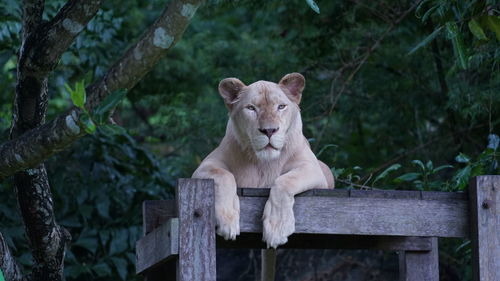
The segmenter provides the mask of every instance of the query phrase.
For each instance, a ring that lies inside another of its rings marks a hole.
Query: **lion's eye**
[[[256,111],[256,108],[252,105],[247,105],[246,108],[247,109],[252,111]]]
[[[278,110],[282,110],[286,108],[286,105],[285,104],[281,104],[278,106]]]

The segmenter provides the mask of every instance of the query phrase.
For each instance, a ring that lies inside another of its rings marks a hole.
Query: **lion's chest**
[[[280,164],[274,163],[266,163],[259,165],[246,165],[238,169],[234,169],[232,172],[235,178],[238,187],[257,187],[255,188],[271,187],[276,179],[282,174],[282,168]]]

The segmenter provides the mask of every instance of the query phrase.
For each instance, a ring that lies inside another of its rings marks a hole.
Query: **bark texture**
[[[0,232],[0,267],[2,270],[5,280],[14,281],[29,280],[24,278],[18,265],[11,253],[2,234]]]
[[[48,75],[54,70],[61,56],[96,13],[100,6],[102,0],[69,0],[54,18],[48,22],[42,22],[44,0],[23,0],[23,25],[22,44],[19,51],[16,91],[10,141],[0,145],[0,180],[13,175],[18,200],[35,263],[31,275],[23,277],[0,233],[0,267],[5,274],[8,280],[62,280],[64,256],[66,246],[71,239],[69,233],[55,222],[52,196],[46,170],[43,161],[53,154],[63,149],[86,134],[79,120],[81,109],[74,108],[45,124],[48,97],[47,92]],[[88,98],[86,107],[90,112],[109,94],[121,88],[131,89],[138,82],[181,37],[202,0],[173,0],[141,38],[119,58],[102,78],[86,88]]]

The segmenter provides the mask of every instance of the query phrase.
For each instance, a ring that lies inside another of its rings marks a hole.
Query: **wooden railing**
[[[439,281],[438,254],[438,237],[447,238],[453,237],[468,238],[472,240],[472,264],[474,280],[483,281],[500,281],[500,176],[480,176],[471,181],[469,193],[432,192],[414,191],[312,190],[296,196],[294,211],[296,222],[296,231],[281,248],[379,249],[399,252],[400,264],[400,280],[417,281]],[[265,244],[261,240],[263,208],[269,194],[269,189],[239,188],[240,208],[240,234],[235,241],[226,241],[215,235],[214,206],[214,189],[212,180],[179,179],[175,200],[145,201],[143,206],[144,236],[136,243],[137,258],[136,271],[150,281],[170,280],[189,281],[216,281],[216,248],[264,248]]]

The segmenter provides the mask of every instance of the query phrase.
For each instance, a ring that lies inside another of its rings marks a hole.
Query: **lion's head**
[[[269,160],[278,158],[284,148],[292,139],[291,134],[301,133],[302,126],[300,115],[299,105],[305,84],[305,78],[300,73],[292,73],[284,76],[278,84],[266,81],[258,81],[247,86],[237,78],[226,78],[219,83],[219,93],[223,98],[230,115],[230,123],[234,127],[236,137],[242,148],[254,153],[258,160]]]

